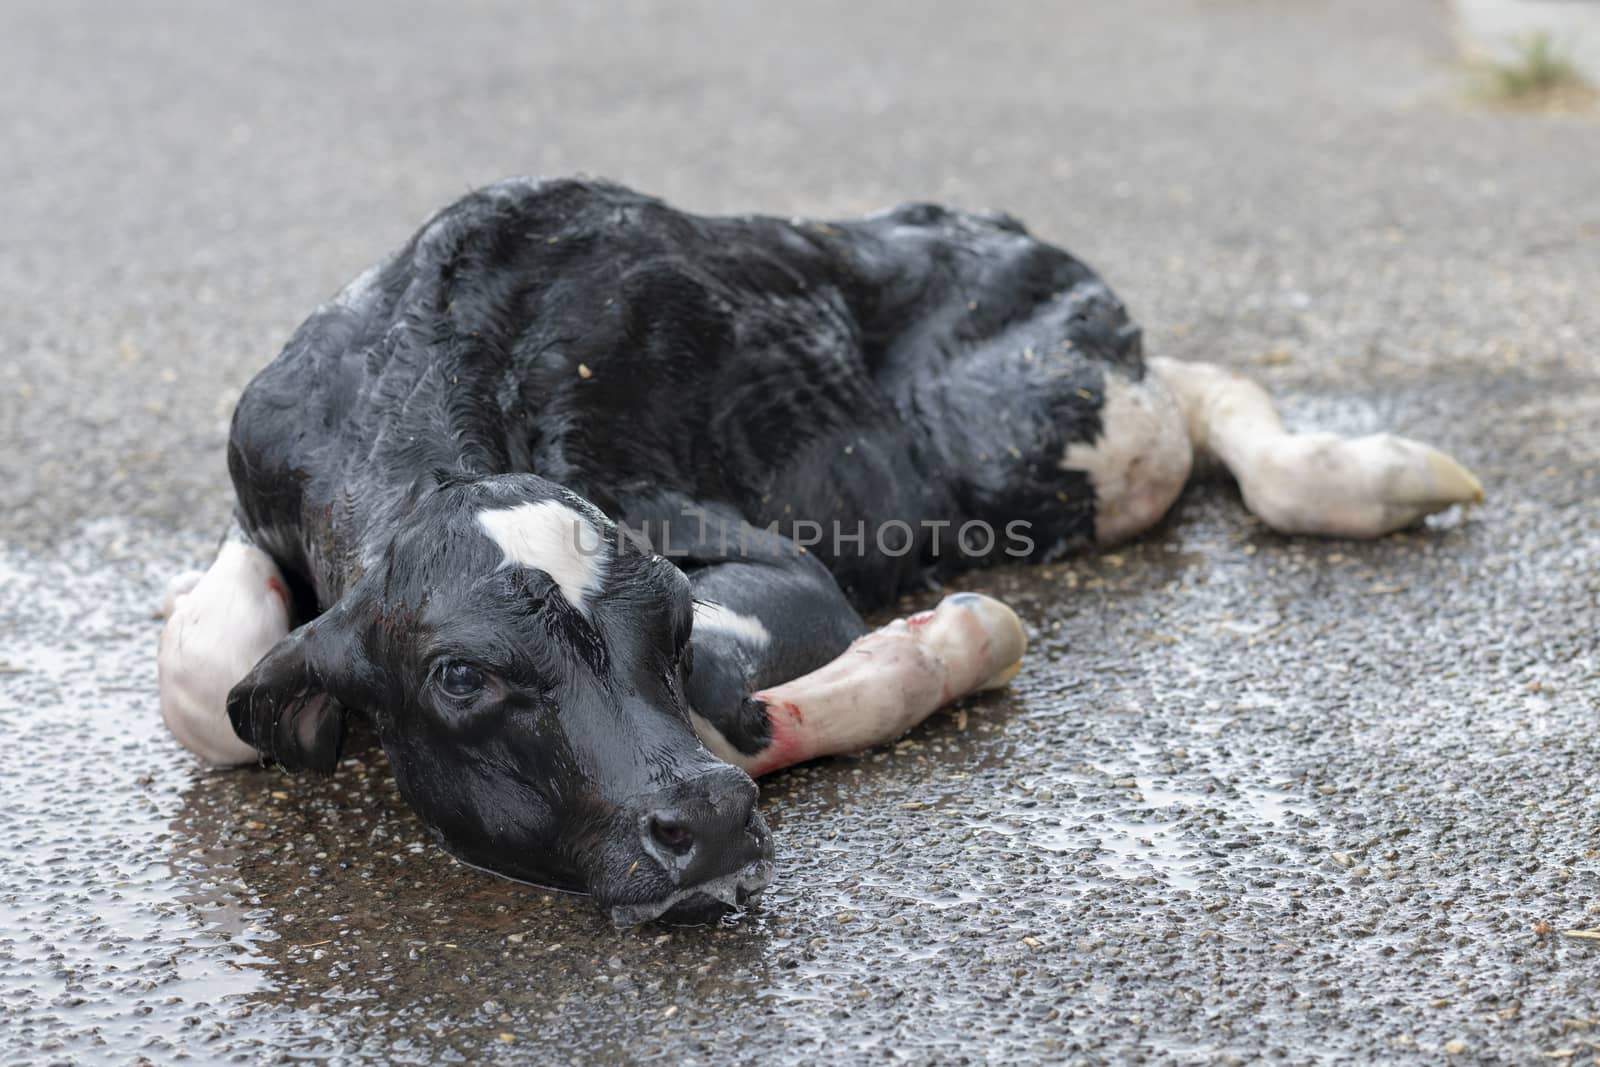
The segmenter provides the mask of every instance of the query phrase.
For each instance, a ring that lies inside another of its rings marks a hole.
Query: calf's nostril
[[[689,827],[671,815],[658,813],[649,818],[649,832],[656,842],[666,849],[676,854],[686,854],[694,845],[694,835]]]

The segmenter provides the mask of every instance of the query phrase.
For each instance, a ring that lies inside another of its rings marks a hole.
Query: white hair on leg
[[[225,766],[253,763],[258,759],[256,750],[235,735],[225,707],[229,691],[289,631],[288,590],[276,565],[263,550],[241,541],[227,541],[205,574],[185,573],[169,583],[165,608],[168,618],[159,640],[158,671],[161,714],[172,735],[185,747],[212,765]]]
[[[177,602],[180,597],[192,591],[204,577],[205,572],[197,570],[187,570],[173,576],[166,584],[160,605],[157,611],[157,617],[164,619],[171,617],[176,607]]]
[[[759,618],[734,611],[719,603],[707,601],[699,601],[694,604],[694,629],[696,634],[712,631],[731,637],[754,651],[761,651],[771,645],[772,635]]]
[[[1115,373],[1107,373],[1099,413],[1101,432],[1093,442],[1071,444],[1059,462],[1060,469],[1085,471],[1095,492],[1095,532],[1097,545],[1106,546],[1133,538],[1156,524],[1178,498],[1192,469],[1193,451],[1180,406],[1162,382],[1148,374],[1137,382]]]

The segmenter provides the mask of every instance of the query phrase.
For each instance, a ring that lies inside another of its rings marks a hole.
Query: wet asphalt
[[[0,1062],[566,1062],[1600,1063],[1600,939],[1572,935],[1600,927],[1600,117],[1502,111],[1470,103],[1443,5],[1288,3],[655,5],[586,5],[56,5],[0,10],[0,632]],[[1013,687],[942,714],[894,748],[804,767],[763,782],[763,806],[779,840],[778,882],[746,916],[722,928],[617,930],[582,902],[491,878],[446,859],[399,801],[380,753],[360,744],[331,778],[201,770],[165,736],[156,707],[152,609],[169,574],[205,561],[230,507],[222,453],[231,401],[305,314],[450,197],[511,172],[609,175],[697,209],[842,216],[917,197],[1008,209],[1097,265],[1146,325],[1149,351],[1246,367],[1278,393],[1292,422],[1357,433],[1387,427],[1447,448],[1481,475],[1489,504],[1373,544],[1285,540],[1250,520],[1225,479],[1196,483],[1161,529],[1117,553],[967,580],[1017,607],[1035,643]]]

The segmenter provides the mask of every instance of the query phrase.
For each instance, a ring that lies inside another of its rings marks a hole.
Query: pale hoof
[[[1014,662],[977,686],[974,692],[984,692],[996,690],[1006,687],[1020,672],[1023,662],[1019,659]]]
[[[961,593],[947,597],[940,605],[940,609],[949,606],[970,613],[979,623],[987,637],[985,660],[1004,665],[971,688],[970,692],[980,692],[1003,688],[1020,672],[1027,645],[1026,633],[1019,618],[1009,606],[989,596],[973,593]]]
[[[1284,533],[1370,539],[1410,526],[1424,518],[1453,506],[1480,503],[1485,499],[1481,483],[1473,474],[1447,454],[1419,442],[1385,433],[1355,438],[1319,433],[1287,436],[1240,483],[1247,507],[1273,528]]]

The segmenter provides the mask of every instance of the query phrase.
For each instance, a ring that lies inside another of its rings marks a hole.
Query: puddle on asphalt
[[[173,750],[149,697],[155,680],[150,588],[141,564],[112,557],[123,549],[116,527],[106,527],[63,546],[61,557],[45,562],[0,553],[0,602],[6,636],[0,654],[0,725],[9,739],[0,760],[0,804],[8,818],[0,861],[0,977],[17,1039],[61,1059],[104,1055],[106,1048],[161,1059],[175,1051],[167,1036],[186,1030],[185,1017],[270,988],[264,957],[233,915],[236,899],[225,868],[208,868],[205,882],[174,881],[186,842],[171,826],[191,777],[187,758]]]
[[[0,724],[15,741],[0,757],[0,795],[10,823],[0,864],[0,975],[20,1046],[53,1058],[210,1056],[243,1043],[321,1059],[340,1055],[425,1062],[493,1047],[537,1017],[545,1034],[582,1030],[574,1003],[667,995],[675,1004],[759,993],[796,1011],[832,998],[831,985],[859,980],[861,963],[815,967],[817,930],[879,930],[880,953],[920,967],[949,955],[949,944],[917,932],[940,915],[1008,928],[1072,900],[1108,879],[1194,892],[1205,873],[1180,824],[1184,811],[1221,811],[1217,797],[1152,776],[1159,752],[1143,749],[1114,773],[1136,778],[1133,790],[1102,775],[1057,774],[1054,787],[1085,781],[1104,798],[1075,805],[1071,819],[1035,797],[992,792],[979,813],[963,816],[964,790],[1004,775],[1016,725],[1000,699],[972,709],[970,733],[945,716],[895,750],[789,773],[766,788],[766,807],[789,854],[780,859],[780,884],[738,924],[720,930],[617,932],[579,901],[492,878],[445,859],[399,800],[380,751],[356,747],[335,776],[295,778],[269,768],[207,773],[168,739],[155,705],[155,605],[168,574],[196,562],[172,547],[153,548],[135,531],[104,521],[63,542],[49,560],[0,552],[0,597],[7,636],[0,658]],[[921,809],[950,826],[953,859],[984,857],[947,881],[905,879],[886,818]],[[529,984],[528,967],[565,974],[561,1013],[535,1012],[544,990]],[[1171,581],[1192,561],[1163,552],[1137,579],[1152,586]],[[881,810],[883,788],[915,788],[926,800]],[[1230,817],[1248,817],[1248,792],[1230,794]],[[595,1047],[627,1058],[625,1036]]]
[[[668,1059],[711,1027],[733,1042],[773,1025],[826,1042],[842,1013],[889,993],[955,1021],[972,975],[1037,974],[1015,994],[1047,1015],[1056,951],[1098,952],[1112,900],[1125,920],[1180,930],[1228,898],[1271,910],[1298,893],[1326,851],[1311,772],[1279,763],[1282,695],[1232,665],[1259,632],[1221,623],[1269,617],[1236,582],[1237,556],[1203,551],[1234,518],[1196,525],[1203,540],[1158,539],[1105,558],[984,576],[981,587],[1013,601],[1036,629],[1033,661],[1012,689],[941,715],[894,748],[789,771],[763,783],[763,805],[779,842],[778,882],[738,923],[706,929],[618,931],[583,902],[471,871],[442,855],[400,801],[381,753],[357,741],[333,777],[289,776],[269,767],[205,773],[167,737],[155,704],[155,603],[167,577],[203,550],[104,522],[64,540],[49,559],[0,550],[0,726],[13,741],[0,753],[0,808],[10,816],[0,860],[0,978],[18,1047],[39,1059],[222,1059],[241,1054],[368,1062],[476,1061],[535,1047],[581,1050],[591,1062]],[[1025,1026],[996,1055],[1033,1048]],[[649,1018],[650,1046],[639,1045],[640,1018]],[[1293,548],[1274,565],[1294,570]]]

